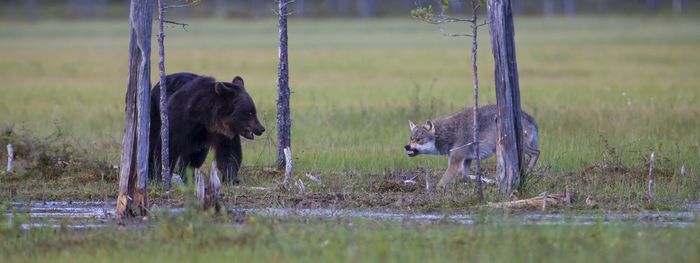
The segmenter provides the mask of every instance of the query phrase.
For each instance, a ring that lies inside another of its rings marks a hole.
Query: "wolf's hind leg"
[[[527,146],[524,147],[525,152],[526,156],[527,154],[529,158],[528,168],[526,173],[529,174],[533,171],[536,164],[538,160],[540,153],[538,149]]]
[[[471,164],[472,160],[467,158],[463,162],[463,176],[466,178],[464,179],[468,181],[470,180],[470,176]]]

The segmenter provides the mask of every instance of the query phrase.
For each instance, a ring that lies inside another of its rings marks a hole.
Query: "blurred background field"
[[[547,184],[537,185],[532,192],[562,187],[572,173],[600,163],[642,167],[651,151],[657,151],[661,166],[676,184],[666,192],[669,198],[698,198],[694,190],[700,168],[700,105],[700,21],[691,7],[675,16],[668,0],[655,11],[640,3],[633,7],[602,0],[608,5],[604,13],[594,5],[582,5],[571,14],[558,4],[553,14],[542,16],[539,6],[528,4],[516,16],[516,40],[523,108],[537,119],[540,129],[540,168]],[[446,158],[428,157],[407,158],[402,148],[409,138],[408,120],[420,121],[451,113],[471,104],[472,90],[468,39],[443,37],[436,27],[408,18],[408,8],[388,8],[381,3],[368,19],[353,19],[359,15],[359,5],[348,14],[325,12],[318,6],[289,20],[291,105],[293,122],[292,141],[296,171],[338,175],[349,173],[370,176],[400,169],[445,169]],[[0,13],[7,14],[0,23],[0,125],[44,137],[59,133],[90,155],[116,165],[122,133],[128,38],[127,6],[112,2],[102,15],[94,15],[95,9],[84,16],[69,7],[65,13],[38,8],[36,21],[27,18],[19,1],[8,1],[16,4],[3,6]],[[254,141],[244,141],[244,162],[254,170],[272,165],[276,159],[274,127],[277,67],[277,23],[268,7],[257,17],[249,6],[229,1],[227,12],[216,14],[215,1],[203,1],[201,5],[173,12],[173,19],[190,24],[186,31],[177,26],[166,29],[166,70],[171,73],[189,70],[227,80],[242,75],[269,132]],[[495,102],[492,59],[487,29],[481,30],[479,56],[482,104]],[[452,25],[447,30],[466,31],[468,25]],[[686,166],[686,177],[680,177],[681,166]],[[154,63],[153,83],[158,81]],[[624,15],[626,7],[636,13]],[[635,186],[643,188],[644,179]],[[621,181],[620,189],[628,186]]]

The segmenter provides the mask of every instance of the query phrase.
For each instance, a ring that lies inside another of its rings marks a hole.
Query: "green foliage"
[[[412,17],[417,19],[424,20],[428,19],[433,13],[433,9],[432,5],[428,5],[428,7],[420,7],[413,9],[410,13]]]
[[[158,222],[159,227],[121,230],[111,228],[76,232],[48,229],[39,229],[19,232],[0,243],[0,256],[9,262],[96,262],[181,262],[243,261],[250,262],[424,262],[563,262],[697,262],[700,257],[698,249],[700,230],[699,226],[658,228],[603,222],[589,226],[525,226],[485,223],[467,227],[453,224],[411,224],[409,220],[403,224],[366,220],[347,221],[283,220],[248,216],[243,223],[232,227],[224,224],[201,224],[184,221]]]
[[[446,12],[449,8],[450,1],[448,0],[440,0],[440,4],[443,11],[444,12]]]

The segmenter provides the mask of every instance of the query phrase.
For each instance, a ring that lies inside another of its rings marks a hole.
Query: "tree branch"
[[[192,6],[189,4],[181,4],[179,5],[169,5],[163,6],[163,10],[165,10],[175,8],[180,8]]]
[[[163,20],[163,23],[168,24],[176,25],[181,26],[182,26],[183,30],[188,31],[186,27],[190,25],[186,23],[181,23],[179,22],[167,20]]]
[[[443,36],[450,37],[473,37],[473,35],[472,34],[462,33],[452,33],[448,32],[441,27],[438,27],[438,28],[443,35]]]

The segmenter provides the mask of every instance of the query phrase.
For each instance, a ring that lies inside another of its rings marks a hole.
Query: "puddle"
[[[525,213],[505,216],[499,215],[487,215],[483,217],[477,214],[463,214],[419,213],[379,210],[345,209],[297,209],[275,208],[239,208],[229,209],[229,213],[248,215],[257,215],[275,217],[308,218],[323,219],[373,219],[400,222],[431,223],[443,222],[469,225],[484,221],[493,224],[524,225],[590,225],[598,223],[625,223],[649,226],[671,226],[682,227],[695,225],[700,216],[700,202],[687,205],[692,211],[680,212],[656,211],[648,211],[633,213],[621,213],[561,214]],[[12,221],[13,211],[20,216],[27,216],[27,221],[21,225],[25,229],[45,227],[76,229],[89,229],[109,226],[114,224],[115,202],[104,202],[100,201],[82,202],[51,201],[47,202],[20,203],[16,202],[10,203],[10,209],[4,212]],[[166,212],[177,213],[182,212],[184,208],[154,208],[154,213]]]

